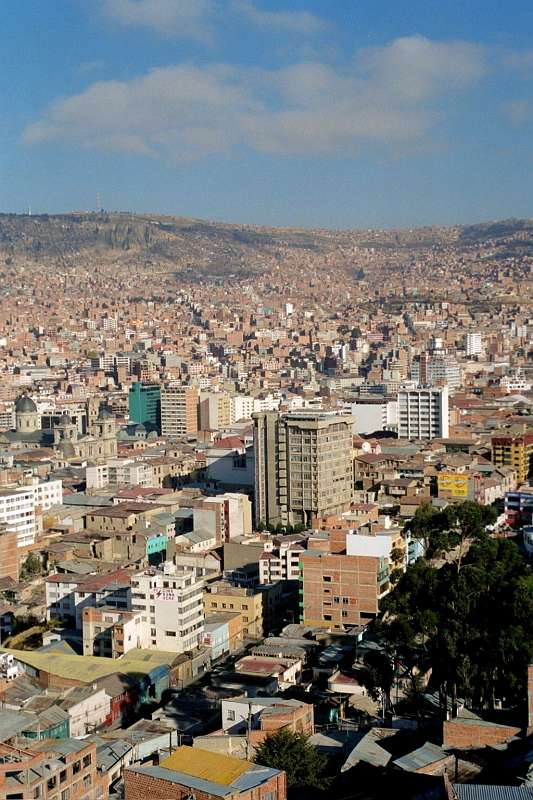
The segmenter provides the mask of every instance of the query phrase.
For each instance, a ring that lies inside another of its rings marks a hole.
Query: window
[[[176,635],[177,635],[175,631],[165,631],[165,635],[168,637],[176,637]]]
[[[62,770],[60,773],[60,783],[64,783],[66,781],[67,777],[67,772],[66,770]]]
[[[331,582],[331,576],[323,576],[323,581],[328,583]]]
[[[54,776],[47,781],[48,790],[54,790],[57,785],[57,778],[58,777]]]
[[[347,605],[348,603],[349,605],[349,598],[347,597],[343,597],[342,600],[343,604]]]
[[[81,763],[80,761],[76,761],[73,765],[73,773],[74,775],[78,774],[81,769]]]
[[[331,621],[332,619],[332,618],[331,614],[324,614],[324,619],[327,621]]]
[[[344,618],[348,617],[348,611],[343,609],[342,612],[342,617]]]
[[[91,786],[92,780],[90,775],[86,775],[83,780],[85,790],[86,789],[87,789]]]
[[[91,754],[88,754],[83,757],[83,767],[86,768],[91,765],[92,761],[92,757]]]
[[[227,717],[228,721],[234,721],[236,717],[235,712],[234,710],[228,710]]]
[[[70,800],[70,790],[71,789],[67,788],[61,793],[61,800]]]

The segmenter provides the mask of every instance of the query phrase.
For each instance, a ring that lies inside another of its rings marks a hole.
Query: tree
[[[383,710],[390,708],[391,702],[391,691],[394,679],[394,671],[393,664],[389,656],[385,652],[379,651],[369,651],[363,658],[364,667],[359,671],[358,676],[360,683],[365,686],[370,696],[375,700],[383,698]]]
[[[494,708],[496,698],[504,699],[509,705],[525,703],[527,667],[533,660],[533,571],[513,541],[489,538],[483,530],[492,512],[474,509],[470,504],[451,511],[449,534],[453,541],[459,541],[459,553],[455,561],[438,568],[422,559],[410,566],[387,597],[383,599],[377,627],[391,652],[405,664],[425,672],[430,665],[432,687],[440,693],[443,709],[449,698],[454,706],[458,697],[463,697],[469,706],[476,709]],[[467,538],[472,542],[468,551],[461,545]]]
[[[29,553],[27,557],[20,570],[20,578],[23,580],[34,576],[40,574],[41,570],[41,563],[38,557],[34,553]]]
[[[255,763],[268,767],[285,771],[287,776],[287,784],[289,788],[298,787],[321,789],[327,788],[329,782],[324,774],[327,763],[327,759],[316,751],[308,742],[307,737],[300,733],[294,733],[288,730],[280,730],[267,737],[257,748],[254,759]]]

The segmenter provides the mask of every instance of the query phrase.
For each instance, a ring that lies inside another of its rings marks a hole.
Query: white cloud
[[[326,21],[307,11],[267,11],[259,9],[249,0],[233,0],[232,6],[234,11],[256,27],[276,29],[304,35],[312,35],[320,33],[328,27]]]
[[[126,26],[147,28],[161,35],[179,38],[189,38],[199,41],[209,41],[213,36],[215,24],[224,15],[229,14],[240,20],[259,28],[309,36],[320,33],[328,27],[326,22],[308,11],[268,11],[262,10],[249,0],[99,0],[104,17],[116,23]]]
[[[467,43],[441,43],[415,37],[392,41],[387,47],[358,54],[351,68],[339,69],[315,61],[270,71],[225,65],[195,66],[184,64],[157,69],[128,81],[101,81],[93,84],[80,94],[55,102],[40,119],[26,128],[24,138],[29,144],[58,140],[98,149],[140,153],[175,160],[188,160],[245,146],[259,151],[292,154],[352,152],[370,141],[385,145],[424,143],[443,110],[440,104],[447,92],[455,92],[475,84],[485,70],[482,50]]]
[[[212,36],[211,19],[215,9],[214,0],[102,0],[102,11],[106,18],[114,22],[127,26],[148,28],[162,35],[183,38],[190,38],[201,41],[209,40]]]

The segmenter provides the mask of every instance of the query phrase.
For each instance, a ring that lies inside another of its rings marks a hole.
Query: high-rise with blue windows
[[[128,402],[129,414],[129,419],[131,423],[143,424],[148,429],[155,429],[160,430],[161,426],[161,388],[159,384],[149,384],[138,381],[130,387]]]

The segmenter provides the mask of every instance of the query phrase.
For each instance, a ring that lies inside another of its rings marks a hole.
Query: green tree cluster
[[[382,611],[378,626],[386,641],[392,658],[424,670],[430,665],[432,669],[432,685],[439,691],[442,705],[463,697],[471,708],[493,708],[496,697],[503,699],[509,704],[523,704],[526,695],[527,667],[533,660],[533,571],[513,542],[478,534],[476,517],[468,515],[459,534],[454,532],[448,545],[464,534],[471,522],[477,532],[468,551],[438,569],[423,559],[408,568],[393,590],[382,602]]]
[[[282,729],[270,735],[257,747],[254,759],[255,763],[272,768],[286,771],[288,789],[298,787],[312,789],[326,789],[329,784],[325,771],[327,764],[327,759],[316,751],[309,743],[307,737],[302,734]]]
[[[441,510],[436,509],[429,503],[424,504],[419,507],[406,529],[413,537],[423,541],[426,551],[426,555],[431,558],[440,554],[458,548],[457,566],[460,570],[467,542],[482,539],[486,534],[486,527],[494,522],[497,516],[496,510],[491,506],[484,506],[472,501],[466,501],[461,503],[452,504]]]

